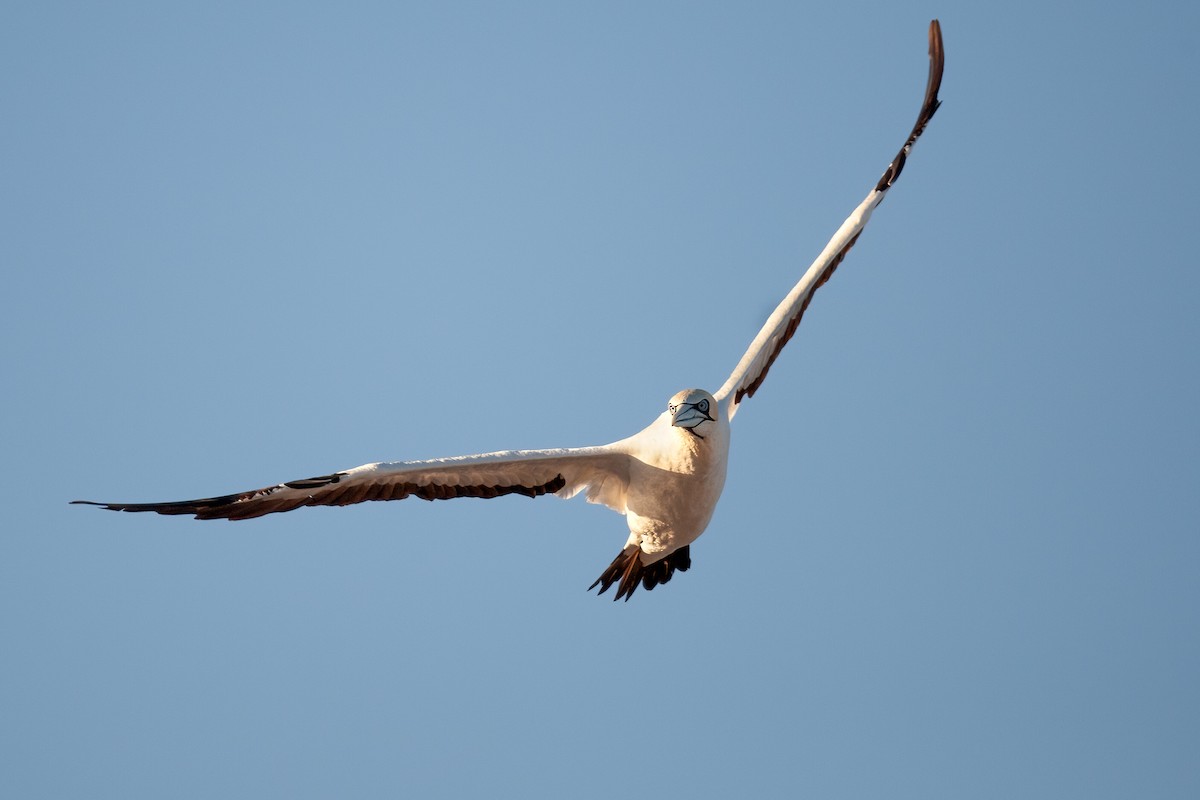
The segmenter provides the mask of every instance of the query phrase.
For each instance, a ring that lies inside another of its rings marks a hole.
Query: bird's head
[[[699,389],[691,389],[678,392],[668,401],[668,411],[673,426],[682,428],[700,438],[704,438],[707,431],[716,425],[717,402],[709,392]]]

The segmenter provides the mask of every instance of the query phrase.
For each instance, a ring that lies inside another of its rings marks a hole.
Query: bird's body
[[[630,533],[625,547],[610,569],[624,562],[631,578],[619,588],[619,595],[628,583],[630,594],[636,586],[633,574],[686,548],[705,531],[724,487],[727,471],[731,429],[728,417],[710,395],[702,390],[684,390],[671,399],[667,411],[636,435],[610,446],[629,454],[630,470],[625,512]],[[672,410],[688,400],[711,403],[716,415],[692,428],[682,427],[672,423]],[[675,564],[666,564],[670,568],[659,583],[670,579]],[[683,555],[689,561],[682,568],[690,566],[690,550]],[[629,563],[636,554],[639,564]]]
[[[899,175],[915,142],[936,110],[943,63],[940,27],[936,20],[930,25],[930,75],[922,110],[909,138],[867,198],[859,205],[763,327],[727,381],[714,395],[701,389],[682,390],[668,400],[667,409],[639,433],[605,446],[566,449],[500,452],[424,461],[380,462],[330,474],[223,496],[178,502],[129,504],[80,501],[112,510],[194,515],[198,519],[245,519],[307,506],[352,504],[372,500],[396,500],[414,496],[427,500],[519,494],[534,497],[550,493],[567,499],[578,494],[625,515],[630,532],[625,547],[594,584],[602,593],[617,583],[616,599],[629,598],[639,585],[651,589],[690,567],[690,546],[706,529],[725,485],[732,421],[741,402],[755,393],[777,356],[795,331],[816,289],[825,283],[860,235],[870,216]]]

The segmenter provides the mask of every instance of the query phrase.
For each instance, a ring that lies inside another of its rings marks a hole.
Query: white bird
[[[776,308],[722,387],[714,394],[702,389],[685,389],[671,397],[664,412],[639,433],[608,445],[562,449],[509,451],[421,461],[373,463],[325,475],[218,497],[174,502],[133,504],[74,501],[116,511],[192,514],[195,518],[240,520],[307,506],[352,504],[372,500],[399,500],[412,496],[427,500],[518,494],[533,497],[551,493],[566,499],[582,493],[589,502],[602,504],[626,516],[630,533],[623,550],[589,588],[600,586],[600,595],[617,583],[615,599],[630,598],[639,585],[649,590],[691,567],[690,546],[706,529],[725,484],[732,421],[742,401],[756,392],[787,341],[792,337],[816,289],[826,282],[858,238],[875,209],[898,178],[915,143],[938,108],[944,60],[940,23],[934,19],[929,28],[930,69],[924,101],[910,136],[870,193],[846,220],[792,290]]]

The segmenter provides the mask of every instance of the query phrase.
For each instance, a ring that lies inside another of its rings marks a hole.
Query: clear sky
[[[1195,192],[1199,10],[1195,3],[868,3],[33,3],[10,5],[0,26],[3,506],[0,530],[0,795],[13,798],[448,797],[1194,798],[1200,794],[1200,277]],[[737,415],[727,490],[685,576],[621,605],[584,591],[626,540],[622,518],[579,500],[412,502],[302,511],[234,524],[106,513],[67,500],[175,500],[245,489],[370,462],[614,441],[644,426],[681,387],[719,387],[770,311],[880,175],[913,123],[925,84],[927,21],[937,15],[946,33],[945,101],[896,186],[755,397]]]

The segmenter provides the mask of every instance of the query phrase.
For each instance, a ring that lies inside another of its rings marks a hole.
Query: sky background
[[[1200,795],[1200,393],[1195,153],[1200,131],[1196,3],[864,3],[32,3],[7,6],[0,32],[3,389],[0,547],[0,794],[12,798],[451,797],[1193,798]],[[727,490],[685,576],[619,605],[584,591],[625,542],[625,521],[605,508],[552,499],[368,504],[230,523],[101,512],[66,502],[174,500],[246,489],[376,461],[610,442],[642,428],[681,387],[718,388],[777,303],[880,175],[913,123],[926,81],[926,24],[937,15],[946,35],[944,103],[897,184],[756,395],[737,415]]]

